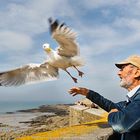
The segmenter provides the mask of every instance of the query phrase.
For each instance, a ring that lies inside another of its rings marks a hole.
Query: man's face
[[[134,66],[130,64],[129,64],[122,66],[123,67],[119,70],[118,74],[121,79],[120,84],[120,86],[125,88],[128,89],[134,84],[135,80],[135,74],[137,70],[137,67]]]

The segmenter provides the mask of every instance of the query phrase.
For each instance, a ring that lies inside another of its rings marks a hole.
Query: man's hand
[[[75,87],[71,88],[68,92],[73,96],[78,95],[76,94],[80,94],[86,96],[87,96],[87,95],[89,91],[90,90],[85,88],[79,87]]]
[[[118,112],[118,109],[111,109],[111,112],[110,110],[109,114],[113,112]]]

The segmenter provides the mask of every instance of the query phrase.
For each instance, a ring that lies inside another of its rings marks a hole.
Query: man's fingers
[[[75,87],[72,88],[68,91],[70,94],[76,92],[78,92],[79,88]]]
[[[117,112],[118,112],[118,109],[110,109],[112,110],[108,113]]]
[[[80,87],[74,87],[72,88],[68,91],[71,95],[76,96],[74,95],[80,94],[86,96],[87,96],[87,95],[89,91],[88,89]]]
[[[78,87],[75,87],[71,88],[68,92],[73,96],[77,96],[75,95],[79,94],[78,90],[79,92],[79,88]]]
[[[74,92],[71,88],[68,92],[71,94],[74,93]]]
[[[77,94],[78,93],[73,93],[72,96],[76,96]]]
[[[67,91],[73,96],[77,95],[77,93],[71,90]]]

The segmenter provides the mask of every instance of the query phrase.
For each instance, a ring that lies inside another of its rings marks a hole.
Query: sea
[[[55,104],[55,102],[48,103],[44,101],[30,101],[32,102],[28,101],[0,101],[0,114],[6,113],[9,112],[15,112],[19,110],[23,110],[28,109],[36,108],[42,105]]]

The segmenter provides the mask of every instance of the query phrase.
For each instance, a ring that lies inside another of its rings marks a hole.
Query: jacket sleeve
[[[108,112],[112,109],[116,108],[119,109],[116,103],[113,102],[105,98],[96,92],[95,92],[91,90],[89,90],[89,92],[87,96],[88,100],[89,98],[90,100],[98,105],[103,109]]]
[[[140,106],[140,98],[137,98],[135,99],[124,108],[121,108],[123,109],[117,112],[110,113],[108,116],[108,122],[112,127],[114,130],[115,131],[119,132],[120,133],[130,132],[140,129],[140,110],[139,112]]]

